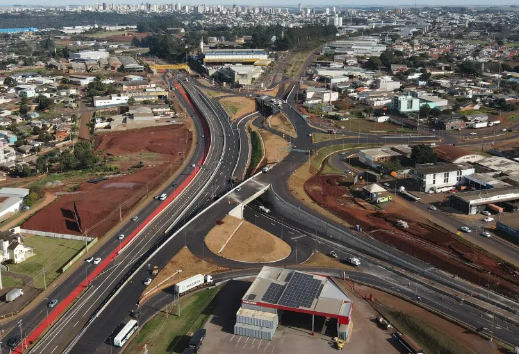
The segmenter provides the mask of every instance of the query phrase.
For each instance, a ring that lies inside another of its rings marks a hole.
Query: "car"
[[[507,130],[508,129],[504,128],[500,130],[503,132],[507,132]]]
[[[338,256],[336,252],[332,250],[330,253],[330,256],[336,259],[338,259]]]
[[[434,211],[438,210],[434,205],[430,205],[429,208],[430,210]]]
[[[460,228],[463,232],[468,233],[472,232],[472,231],[469,227],[463,226]]]
[[[267,214],[270,213],[270,209],[269,209],[262,205],[260,205],[259,208],[259,210]]]
[[[58,301],[57,299],[54,299],[49,302],[48,303],[48,307],[51,308],[55,307],[57,305]]]
[[[158,195],[157,195],[153,197],[155,198],[153,199],[157,200],[161,197]]]
[[[390,187],[390,184],[388,183],[384,183],[382,184],[386,187]]]
[[[308,137],[312,137],[312,133],[310,133],[309,132]]]
[[[477,135],[477,133],[475,132],[471,132],[468,134],[473,135]]]
[[[167,194],[166,193],[162,193],[159,198],[159,200],[163,201],[167,198]]]
[[[237,192],[241,191],[241,187],[236,187],[238,188],[235,188],[236,193]]]
[[[488,218],[484,218],[483,221],[485,222],[489,222],[494,221],[494,218],[492,217],[486,217]]]
[[[8,339],[6,343],[8,347],[13,348],[14,348],[19,344],[21,340],[21,336],[20,335],[16,335]]]
[[[90,257],[86,259],[85,258],[85,262],[91,263],[92,262],[94,258],[92,257]]]
[[[346,154],[345,152],[341,152],[338,154],[342,156]]]
[[[146,278],[143,282],[143,284],[147,286],[148,285],[152,282],[152,279],[150,278]]]
[[[488,232],[482,232],[481,235],[488,238],[489,237],[491,237],[491,234]]]
[[[488,211],[484,210],[486,211],[482,211],[481,214],[487,216],[491,216],[492,214]]]
[[[96,265],[100,263],[102,259],[101,258],[97,258],[93,261],[93,265],[94,263]]]
[[[192,164],[191,167],[194,168],[196,167],[196,164]]]
[[[139,309],[131,311],[130,316],[133,318],[138,318],[140,315],[142,311]]]
[[[123,238],[125,237],[124,234],[120,234],[118,237],[119,240],[125,239]]]
[[[137,216],[135,216],[130,219],[134,222],[135,222],[139,220],[139,217]]]
[[[270,169],[269,167],[264,167],[262,170],[263,173],[267,173]]]
[[[448,193],[452,193],[453,194],[459,192],[455,189],[452,189],[448,191],[450,192]]]

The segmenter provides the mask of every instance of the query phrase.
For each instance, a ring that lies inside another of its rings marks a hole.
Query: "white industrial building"
[[[235,49],[237,50],[229,49],[212,49],[210,50],[205,50],[204,55],[204,63],[210,63],[214,64],[219,63],[238,63],[242,62],[247,63],[254,63],[260,60],[268,60],[268,53],[263,49]]]
[[[93,101],[95,107],[106,107],[122,105],[127,104],[129,99],[129,96],[116,95],[113,95],[109,96],[96,96]]]
[[[413,179],[419,183],[421,191],[430,192],[430,191],[437,192],[445,191],[458,185],[462,184],[463,177],[475,173],[475,168],[471,165],[460,163],[456,164],[450,163],[439,163],[435,164],[424,164],[418,165],[412,170]]]
[[[21,188],[7,188],[5,187],[0,189],[0,220],[5,219],[15,213],[19,212],[23,204],[24,199],[29,193],[29,189]]]
[[[375,81],[375,86],[377,90],[386,91],[393,91],[400,88],[402,84],[398,81],[394,81],[390,78],[392,77],[385,77],[377,78]]]
[[[82,51],[75,53],[71,53],[70,55],[70,59],[73,60],[96,60],[96,61],[102,58],[108,58],[110,55],[110,53],[106,51],[100,51],[102,50],[98,51]]]
[[[339,99],[339,93],[325,88],[317,87],[308,87],[304,93],[304,99],[305,103],[310,104],[314,104],[331,102],[335,101]]]

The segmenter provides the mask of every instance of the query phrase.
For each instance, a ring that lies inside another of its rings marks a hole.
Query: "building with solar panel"
[[[341,339],[347,339],[350,332],[351,323],[351,315],[353,306],[352,301],[340,288],[331,277],[319,275],[288,269],[264,266],[242,299],[242,303],[237,313],[237,319],[234,328],[234,334],[267,340],[272,340],[283,315],[288,316],[288,312],[293,312],[309,315],[307,320],[311,322],[311,332],[314,333],[314,323],[316,315],[327,322],[337,324],[337,336]]]

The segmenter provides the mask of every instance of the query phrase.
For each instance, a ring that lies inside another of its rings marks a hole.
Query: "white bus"
[[[113,341],[113,345],[118,347],[122,347],[128,340],[132,335],[138,328],[138,322],[135,320],[130,320],[124,327],[115,337]]]

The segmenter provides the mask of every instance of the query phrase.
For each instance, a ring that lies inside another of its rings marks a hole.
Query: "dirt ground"
[[[171,125],[151,128],[106,134],[97,138],[97,151],[106,162],[119,167],[120,173],[97,183],[83,182],[72,191],[67,193],[39,211],[21,226],[26,229],[78,235],[86,234],[95,237],[101,237],[120,220],[119,208],[123,217],[130,213],[131,209],[176,171],[182,163],[183,156],[179,153],[183,152],[187,155],[191,145],[191,135],[185,127]],[[77,207],[78,215],[74,212],[74,203]]]
[[[238,261],[266,263],[272,262],[286,258],[291,253],[291,247],[286,243],[280,239],[258,227],[246,221],[228,215],[221,220],[221,224],[214,227],[207,235],[205,241],[208,248],[214,253],[226,258]]]
[[[285,115],[285,114],[281,112],[274,115],[269,118],[269,123],[271,127],[272,128],[282,133],[290,136],[294,138],[296,137],[296,133],[295,129],[290,121]]]
[[[370,236],[447,272],[454,274],[475,284],[487,284],[489,279],[488,272],[491,271],[490,286],[496,291],[513,297],[519,295],[519,282],[516,278],[515,270],[509,264],[501,263],[466,244],[450,233],[436,228],[422,219],[405,204],[391,202],[389,207],[385,210],[380,210],[370,205],[349,190],[350,183],[345,181],[341,176],[333,175],[318,175],[309,179],[305,184],[305,191],[316,203],[324,207],[334,214],[352,225],[359,224]],[[401,219],[406,221],[410,225],[405,231],[394,226],[396,221]],[[358,186],[359,191],[363,186]]]
[[[271,133],[263,129],[259,129],[251,124],[250,126],[253,130],[258,132],[262,136],[263,143],[265,150],[264,154],[265,154],[266,163],[269,164],[277,163],[277,162],[282,160],[290,153],[286,150],[279,150],[282,148],[288,148],[289,146],[288,141],[287,141],[281,137]]]
[[[159,284],[163,287],[171,285],[188,278],[197,274],[211,274],[221,272],[227,270],[227,269],[205,261],[203,261],[197,257],[186,247],[184,247],[173,257],[163,269],[162,268],[143,293],[153,288]],[[170,277],[179,270],[183,271],[172,277]]]
[[[233,120],[246,115],[252,113],[256,111],[256,100],[252,98],[240,97],[226,97],[219,100],[220,103],[222,103],[230,115],[232,120]]]
[[[315,252],[307,261],[301,264],[309,267],[321,267],[347,269],[352,269],[354,268],[337,260],[327,255],[323,254],[319,252]]]
[[[269,96],[276,97],[279,91],[279,85],[277,85],[274,89],[270,90],[259,91],[255,92],[260,95],[265,95]]]
[[[463,328],[421,308],[403,300],[389,294],[367,287],[361,285],[355,284],[356,295],[361,294],[359,299],[356,304],[361,300],[363,296],[369,296],[371,293],[374,297],[375,303],[381,304],[390,308],[418,318],[429,324],[476,353],[485,354],[498,354],[500,352],[486,340],[472,333],[467,331]]]

